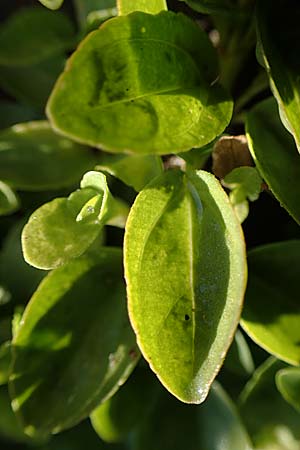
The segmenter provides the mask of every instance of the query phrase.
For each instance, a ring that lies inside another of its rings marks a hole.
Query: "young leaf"
[[[258,104],[247,114],[246,121],[247,138],[249,143],[249,147],[258,169],[275,196],[299,224],[300,222],[300,186],[299,182],[300,176],[300,158],[292,138],[285,129],[280,121],[276,103],[274,99],[270,98]]]
[[[271,0],[265,0],[257,3],[256,15],[259,40],[264,63],[270,78],[271,86],[280,108],[281,108],[283,122],[288,130],[292,133],[299,151],[300,151],[300,131],[299,126],[300,104],[300,81],[299,74],[300,66],[299,62],[300,42],[300,32],[299,28],[300,14],[300,5],[296,2],[281,0],[274,2]]]
[[[167,9],[166,0],[117,0],[119,15],[123,15],[131,13],[137,11],[141,11],[146,13],[155,14]]]
[[[17,196],[10,186],[0,180],[0,216],[2,215],[6,215],[14,213],[19,207],[19,200]],[[1,154],[1,149],[0,151],[0,156]]]
[[[14,15],[10,16],[0,29],[0,65],[21,67],[35,64],[48,59],[55,55],[60,54],[71,48],[74,40],[74,33],[73,26],[67,15],[60,13],[56,13],[40,8],[24,8],[17,11]]]
[[[147,418],[154,405],[158,392],[158,384],[151,371],[142,367],[137,367],[134,372],[121,389],[115,395],[95,409],[90,416],[92,424],[95,430],[102,439],[107,442],[112,443],[124,441],[130,432],[138,428],[143,420]]]
[[[60,8],[64,0],[39,0],[43,5],[50,9],[54,10]]]
[[[299,412],[300,412],[300,368],[292,367],[287,368],[279,370],[276,375],[276,384],[278,389],[281,393],[285,400]]]
[[[300,252],[300,240],[276,243],[258,247],[250,251],[248,256],[249,272],[249,277],[244,308],[242,315],[241,325],[251,338],[268,352],[291,364],[300,365],[300,350],[299,346],[300,336],[299,319],[300,321],[299,302]]]
[[[25,190],[42,190],[57,189],[62,187],[73,186],[82,177],[83,173],[95,166],[97,160],[93,153],[87,148],[55,133],[51,128],[48,122],[44,121],[37,121],[17,125],[0,132],[0,178],[15,188]]]
[[[160,157],[152,155],[122,155],[102,154],[100,157],[100,161],[97,165],[96,169],[104,171],[118,178],[126,184],[133,187],[138,192],[144,188],[151,180],[162,173],[163,167],[162,162]]]
[[[285,450],[298,449],[300,444],[299,414],[284,400],[278,391],[275,384],[275,376],[277,371],[285,367],[285,364],[271,357],[255,371],[252,378],[247,384],[240,398],[240,413],[252,439],[254,444],[254,448],[264,450]]]
[[[183,15],[165,12],[155,15],[138,12],[108,20],[99,30],[90,34],[83,42],[68,62],[66,69],[59,79],[48,103],[47,112],[53,126],[62,133],[78,141],[114,152],[131,152],[141,154],[153,154],[176,153],[207,144],[223,131],[231,118],[232,104],[224,90],[215,81],[218,73],[216,53],[207,36],[193,21]],[[74,97],[74,91],[81,94]]]
[[[180,450],[184,449],[189,450],[199,449],[220,450],[250,450],[252,448],[249,437],[243,425],[233,404],[226,393],[218,383],[214,383],[207,399],[205,403],[200,406],[183,405],[173,398],[164,393],[160,397],[151,417],[147,419],[133,440],[133,450],[165,450],[169,448],[173,450]]]
[[[91,413],[98,404],[111,396],[128,377],[138,359],[138,351],[135,344],[135,338],[127,318],[125,288],[122,273],[122,250],[104,247],[98,255],[79,258],[54,271],[45,278],[32,298],[23,315],[22,322],[13,341],[13,364],[10,382],[14,409],[21,419],[27,434],[46,435],[73,426]]]
[[[239,319],[246,279],[245,248],[240,226],[225,194],[218,182],[212,175],[202,171],[188,175],[176,170],[167,172],[150,183],[138,196],[128,218],[125,235],[125,265],[130,319],[137,336],[139,346],[145,358],[164,386],[174,395],[184,402],[201,403],[207,396],[210,386],[220,367],[233,337]]]

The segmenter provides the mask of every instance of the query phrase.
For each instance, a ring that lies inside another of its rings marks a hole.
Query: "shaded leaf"
[[[10,101],[1,100],[0,105],[0,128],[3,129],[7,128],[18,123],[26,122],[34,120],[38,118],[38,114],[31,108],[21,104]]]
[[[11,356],[11,345],[10,341],[8,341],[0,345],[0,385],[7,384],[9,377],[10,372]]]
[[[300,333],[299,322],[300,318],[299,303],[300,252],[300,240],[270,244],[255,248],[249,252],[248,258],[249,272],[249,277],[241,324],[248,335],[259,345],[263,347],[266,351],[291,364],[300,365]]]
[[[272,97],[256,105],[246,116],[246,123],[247,137],[250,149],[256,165],[262,176],[275,196],[299,224],[300,222],[300,187],[299,183],[300,175],[300,157],[291,136],[285,129],[280,121],[275,100]]]
[[[205,14],[216,13],[232,13],[234,8],[236,8],[236,7],[231,0],[182,0],[180,1],[185,1],[190,7],[197,11]]]
[[[0,386],[0,412],[1,410],[0,419],[0,436],[10,441],[26,443],[30,442],[32,440],[27,436],[25,435],[15,415],[12,410],[10,398],[8,393],[7,386]]]
[[[224,363],[224,367],[234,373],[238,375],[247,376],[253,372],[255,368],[254,363],[250,349],[245,338],[240,330],[237,330],[234,339],[225,359]]]
[[[84,29],[84,31],[89,31],[96,30],[104,21],[113,16],[117,15],[116,0],[74,0],[74,4],[76,9],[78,19],[81,25]]]
[[[173,450],[185,450],[203,449],[216,450],[222,448],[222,450],[251,450],[251,446],[249,438],[245,429],[241,422],[233,404],[223,389],[218,383],[214,383],[207,399],[203,405],[198,406],[184,405],[164,393],[160,398],[153,413],[151,418],[146,421],[134,440],[133,450],[164,450],[170,448]]]
[[[210,386],[222,363],[234,334],[239,316],[246,282],[245,250],[240,226],[224,192],[215,178],[203,171],[186,175],[177,170],[172,170],[155,179],[139,194],[130,212],[125,233],[125,266],[130,318],[143,355],[166,388],[182,401],[190,403],[201,403],[207,395]]]
[[[64,134],[82,142],[113,152],[132,152],[142,154],[153,154],[176,153],[207,144],[223,131],[231,118],[232,104],[224,90],[219,85],[214,83],[218,73],[216,53],[207,36],[193,21],[183,15],[166,12],[154,15],[138,12],[112,19],[86,38],[68,62],[66,70],[59,79],[48,103],[47,113],[54,127]],[[74,98],[74,91],[81,93]],[[83,86],[82,79],[86,80]]]
[[[148,155],[120,155],[104,154],[100,157],[100,161],[97,165],[97,169],[104,171],[118,178],[126,184],[133,187],[138,192],[144,188],[146,184],[154,178],[162,173],[163,169],[162,161],[158,156]]]
[[[134,337],[127,318],[125,288],[122,276],[122,255],[119,249],[103,248],[100,254],[74,260],[67,265],[54,271],[45,278],[32,298],[24,313],[21,326],[13,340],[13,368],[10,380],[14,409],[21,419],[27,434],[45,435],[73,426],[91,413],[98,404],[111,396],[127,378],[137,362],[138,354]]]
[[[282,113],[282,121],[286,127],[293,135],[299,151],[300,151],[300,131],[299,126],[300,104],[300,80],[299,75],[300,65],[299,61],[300,43],[300,32],[299,28],[300,14],[300,5],[294,1],[277,0],[275,3],[271,0],[267,0],[257,3],[256,16],[259,40],[263,61],[269,75],[272,89]]]
[[[19,200],[17,196],[10,186],[0,180],[0,216],[3,215],[8,215],[13,213],[19,209]],[[0,149],[0,153],[1,155],[1,151]]]
[[[243,420],[254,443],[254,447],[260,450],[293,450],[299,448],[300,442],[299,414],[284,400],[276,388],[275,379],[276,372],[286,366],[274,358],[270,358],[255,371],[252,378],[247,384],[240,398],[240,413]]]
[[[47,121],[38,121],[16,125],[6,130],[0,132],[0,178],[15,188],[25,190],[42,190],[57,189],[63,187],[71,186],[78,182],[84,173],[88,170],[93,168],[96,163],[96,157],[89,149],[66,138],[55,134]]]
[[[238,136],[222,136],[215,144],[213,150],[212,157],[213,161],[213,165],[212,169],[214,174],[220,179],[224,179],[226,175],[236,168],[243,166],[252,166],[253,162],[248,146],[246,136],[242,135]]]
[[[287,402],[295,408],[299,413],[300,411],[300,368],[292,367],[287,368],[279,370],[276,375],[276,384],[278,389]]]
[[[73,26],[68,16],[61,13],[54,13],[38,7],[19,9],[0,26],[0,65],[21,67],[35,64],[48,59],[55,55],[60,54],[71,47],[74,40],[74,33]]]

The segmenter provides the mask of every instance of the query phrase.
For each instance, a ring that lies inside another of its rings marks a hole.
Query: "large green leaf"
[[[159,384],[150,370],[138,366],[122,388],[116,394],[93,411],[91,418],[92,424],[95,430],[101,438],[107,442],[111,443],[124,441],[131,432],[139,427],[142,421],[146,419],[153,408],[159,389]]]
[[[257,369],[252,378],[248,383],[241,395],[240,402],[240,412],[243,420],[254,443],[254,447],[260,450],[298,450],[300,447],[300,438],[299,415],[282,397],[276,388],[275,379],[276,372],[286,366],[285,364],[273,358],[269,358],[264,364]]]
[[[64,0],[39,0],[43,5],[50,9],[54,10],[60,8]]]
[[[251,444],[246,431],[240,420],[233,404],[225,392],[219,384],[215,382],[205,403],[199,406],[184,405],[164,393],[161,397],[155,408],[151,417],[147,419],[135,438],[133,446],[133,450],[164,450],[168,449],[177,450],[196,450],[251,450]]]
[[[0,178],[15,188],[25,190],[43,190],[56,189],[68,186],[72,186],[78,182],[86,171],[94,167],[97,160],[94,154],[87,148],[68,139],[54,133],[47,121],[37,121],[17,125],[0,132]]]
[[[276,377],[276,383],[277,387],[286,401],[292,405],[300,413],[300,367],[289,367],[281,370],[277,372]]]
[[[250,251],[248,256],[249,272],[249,278],[241,323],[242,326],[252,339],[270,353],[287,362],[296,365],[300,365],[300,330],[299,323],[300,319],[299,300],[300,254],[300,240],[296,241],[289,241],[262,246]]]
[[[167,172],[149,184],[138,196],[128,218],[125,236],[125,268],[129,301],[129,314],[143,355],[166,388],[183,402],[200,403],[206,398],[209,388],[221,365],[233,337],[239,318],[246,281],[246,270],[244,242],[239,224],[226,195],[218,182],[211,174],[201,171],[187,175],[177,170]]]
[[[56,13],[40,8],[25,8],[17,11],[14,15],[10,16],[4,24],[0,28],[0,65],[21,67],[36,64],[68,49],[72,46],[74,39],[74,32],[72,24],[68,16],[61,13]]]
[[[300,157],[293,140],[291,136],[285,129],[280,121],[276,103],[274,99],[270,98],[258,104],[247,114],[246,123],[247,137],[251,153],[260,172],[275,196],[293,217],[300,224],[300,186],[299,182],[300,176]]]
[[[299,75],[300,65],[299,61],[300,45],[300,30],[299,26],[300,16],[300,4],[295,1],[278,0],[275,2],[271,0],[265,0],[257,2],[257,24],[260,47],[264,63],[270,78],[271,86],[279,105],[281,109],[283,122],[293,135],[299,151],[300,151],[300,129],[299,125],[300,107],[300,80]]]
[[[168,12],[164,12],[154,15],[137,12],[110,20],[86,38],[68,62],[66,69],[59,79],[48,103],[47,112],[54,127],[74,139],[113,152],[155,153],[160,154],[184,151],[207,144],[223,131],[231,118],[232,104],[224,90],[214,82],[218,74],[216,53],[204,32],[195,23],[185,16]],[[74,97],[74,92],[80,93]]]
[[[22,233],[22,247],[25,260],[35,267],[42,269],[51,269],[63,265],[71,259],[82,255],[95,240],[106,223],[119,226],[123,225],[128,212],[128,207],[113,199],[107,185],[105,175],[92,171],[85,174],[81,182],[81,189],[74,192],[67,198],[58,198],[38,208],[31,216]],[[119,217],[123,212],[126,217]]]
[[[73,426],[85,417],[102,401],[111,396],[126,379],[135,365],[138,358],[134,335],[130,327],[127,316],[125,288],[122,273],[122,257],[121,250],[112,248],[103,248],[100,254],[87,257],[78,258],[62,268],[57,269],[47,276],[33,296],[23,316],[21,324],[13,341],[13,364],[10,382],[14,409],[21,419],[27,434],[45,435]]]
[[[99,163],[97,165],[97,169],[107,172],[123,181],[126,184],[133,187],[136,191],[140,191],[149,182],[154,178],[162,173],[163,169],[162,161],[160,157],[152,155],[121,155],[105,154],[103,153],[99,159]]]
[[[141,11],[147,13],[156,14],[164,10],[167,10],[166,0],[117,0],[118,10],[120,15],[128,14],[135,11]]]

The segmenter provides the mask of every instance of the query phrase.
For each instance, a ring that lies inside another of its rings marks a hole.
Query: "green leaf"
[[[236,8],[230,0],[182,0],[180,1],[185,1],[191,8],[201,13],[207,14],[216,13],[230,13],[234,12],[234,8]]]
[[[300,158],[292,138],[282,125],[280,121],[275,100],[272,97],[258,104],[247,114],[246,121],[247,138],[251,152],[256,164],[257,168],[275,196],[296,221],[300,224],[300,186],[299,182],[300,176]]]
[[[284,400],[276,388],[275,379],[276,372],[286,366],[285,364],[270,357],[266,362],[255,371],[252,378],[247,384],[240,398],[240,413],[245,424],[254,443],[254,447],[261,450],[291,450],[299,448],[300,442],[299,414]]]
[[[10,372],[11,356],[11,342],[7,341],[0,346],[0,386],[4,384],[7,384],[9,377]]]
[[[10,186],[0,180],[0,216],[2,215],[6,215],[11,214],[18,210],[19,208],[19,200],[17,196]],[[1,155],[1,151],[0,149],[0,153]],[[1,172],[1,167],[0,170]]]
[[[203,171],[186,175],[177,170],[167,172],[150,183],[138,196],[131,210],[127,223],[125,237],[125,267],[130,317],[143,355],[166,388],[182,401],[190,403],[201,403],[207,395],[210,386],[223,361],[234,334],[240,314],[246,280],[245,248],[240,226],[225,194],[217,180],[211,175]]]
[[[299,319],[300,321],[299,302],[300,252],[300,240],[270,244],[255,248],[249,252],[248,258],[249,270],[249,277],[244,308],[242,315],[241,325],[250,337],[259,345],[282,360],[295,365],[300,365],[300,350],[299,346],[300,336]]]
[[[60,8],[64,0],[39,0],[43,5],[50,9],[54,10]]]
[[[86,38],[68,62],[66,70],[59,79],[48,103],[47,113],[54,127],[62,133],[78,141],[114,152],[131,152],[141,154],[154,154],[175,153],[188,150],[193,147],[200,147],[208,143],[221,133],[228,124],[232,113],[232,103],[223,89],[214,82],[218,74],[216,53],[206,34],[189,18],[180,14],[165,12],[154,15],[138,12],[112,19]],[[74,92],[80,92],[80,95],[74,97]]]
[[[118,178],[126,184],[133,187],[138,192],[144,188],[151,180],[162,173],[163,169],[161,158],[153,155],[121,155],[103,154],[100,158],[100,162],[97,166],[97,169],[104,171]]]
[[[78,182],[84,173],[95,166],[96,162],[96,158],[93,153],[89,149],[66,138],[58,135],[52,130],[48,122],[44,121],[38,121],[16,125],[6,130],[0,132],[0,178],[15,188],[25,190],[43,190],[56,189],[71,186]]]
[[[249,438],[245,429],[241,422],[233,404],[223,389],[218,383],[214,383],[206,402],[200,406],[183,405],[176,400],[165,394],[161,395],[160,399],[155,408],[151,417],[145,421],[144,425],[138,433],[134,441],[133,450],[163,450],[167,449],[178,450],[184,449],[189,450],[200,449],[221,450],[251,450],[251,446]]]
[[[283,122],[288,130],[292,133],[299,151],[300,151],[300,131],[299,126],[300,104],[300,81],[299,74],[300,66],[299,62],[300,42],[300,32],[299,28],[300,14],[300,5],[295,2],[291,2],[292,9],[288,6],[285,0],[279,0],[275,2],[271,0],[265,0],[257,3],[256,15],[259,41],[264,63],[270,78],[271,87],[278,103],[282,111],[283,118]]]
[[[98,404],[111,396],[127,378],[135,365],[139,356],[134,337],[127,318],[125,287],[122,274],[122,257],[121,250],[112,248],[103,248],[100,254],[76,259],[67,265],[52,272],[45,278],[32,298],[24,313],[21,326],[13,340],[13,366],[10,381],[14,409],[21,419],[27,434],[43,436],[73,426],[91,413]]]
[[[0,436],[10,441],[25,443],[28,443],[32,440],[27,436],[25,435],[15,415],[12,410],[11,405],[10,398],[7,390],[7,386],[0,386],[0,412],[1,410],[0,419]]]
[[[0,65],[21,67],[35,64],[48,59],[55,55],[60,54],[71,48],[74,40],[74,32],[72,23],[66,14],[56,13],[40,8],[22,8],[10,16],[0,29]]]
[[[153,14],[157,14],[162,11],[167,10],[166,0],[117,0],[118,10],[120,15],[125,15],[137,11],[141,11],[147,13]]]
[[[107,442],[111,443],[124,441],[130,432],[138,428],[143,420],[147,418],[152,408],[158,392],[158,385],[153,375],[148,369],[141,367],[137,367],[134,372],[124,385],[116,394],[93,411],[90,417],[93,427],[100,437]]]
[[[281,393],[285,400],[299,412],[300,412],[300,368],[292,367],[287,368],[279,370],[276,375],[276,384],[278,389]]]
[[[124,227],[128,213],[128,206],[123,202],[113,198],[110,193],[104,175],[98,172],[91,172],[86,173],[81,182],[81,189],[74,192],[67,198],[58,198],[38,208],[30,217],[22,232],[22,247],[25,260],[34,267],[47,270],[61,266],[70,260],[83,254],[99,236],[103,226],[107,224]]]
[[[64,68],[65,60],[65,56],[61,55],[56,55],[50,59],[41,62],[35,65],[20,68],[16,67],[10,67],[0,66],[0,86],[4,91],[22,103],[39,110],[43,111],[47,100],[57,78]]]

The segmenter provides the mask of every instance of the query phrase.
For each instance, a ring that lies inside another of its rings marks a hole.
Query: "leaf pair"
[[[25,259],[29,264],[42,269],[51,269],[63,265],[71,259],[82,255],[96,239],[104,225],[108,223],[118,226],[124,226],[128,210],[127,206],[120,201],[113,199],[107,185],[105,176],[98,172],[88,172],[83,178],[80,185],[81,189],[74,192],[67,198],[59,198],[45,204],[32,214],[22,233],[22,245]]]

